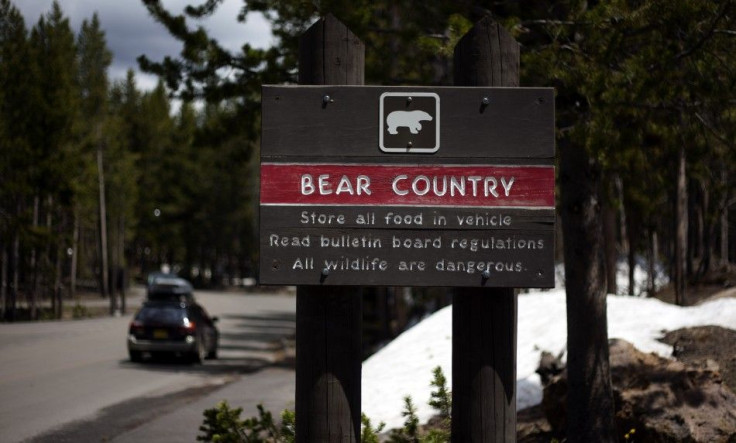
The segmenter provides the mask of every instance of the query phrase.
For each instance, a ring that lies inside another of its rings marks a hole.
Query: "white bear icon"
[[[417,110],[413,111],[394,111],[389,114],[386,119],[387,127],[388,132],[393,135],[399,134],[397,128],[402,127],[407,127],[412,134],[418,134],[422,128],[421,121],[432,121],[433,117],[425,111]]]

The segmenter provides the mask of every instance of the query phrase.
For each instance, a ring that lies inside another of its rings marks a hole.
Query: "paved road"
[[[72,321],[16,324],[0,324],[0,441],[111,441],[124,442],[143,441],[156,442],[195,441],[203,410],[226,398],[231,405],[244,407],[243,416],[254,415],[259,401],[276,412],[286,407],[293,407],[294,373],[289,367],[289,356],[284,353],[284,341],[293,335],[295,327],[295,297],[291,295],[196,292],[195,296],[212,315],[220,317],[221,345],[218,360],[195,365],[177,361],[160,361],[137,364],[128,361],[125,338],[131,316]],[[140,304],[140,299],[132,298],[131,305]]]

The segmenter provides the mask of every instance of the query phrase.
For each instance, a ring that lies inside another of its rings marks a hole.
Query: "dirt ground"
[[[720,327],[708,326],[668,331],[660,341],[673,346],[673,357],[684,362],[699,364],[703,364],[709,359],[717,363],[724,382],[732,391],[736,392],[736,325],[732,325],[734,329],[728,329]],[[728,297],[736,298],[736,270],[733,266],[729,269],[717,271],[710,274],[699,283],[688,287],[685,300],[686,305],[696,305],[712,299]],[[670,303],[674,302],[674,290],[669,286],[659,291],[656,298]]]
[[[675,330],[667,333],[661,341],[665,343],[673,345],[673,356],[681,361],[705,367],[708,360],[716,361],[724,384],[736,393],[736,330],[713,326],[700,327]]]
[[[673,346],[673,357],[681,361],[704,367],[713,366],[709,361],[717,363],[724,384],[736,393],[736,330],[713,326],[692,327],[665,332],[661,341]],[[699,282],[688,287],[685,305],[692,306],[715,298],[736,297],[736,269],[732,268],[727,271],[714,272]],[[548,442],[552,436],[541,406],[536,406],[518,412],[517,420],[519,432],[517,441],[521,443]],[[669,303],[674,303],[674,289],[669,285],[658,292],[656,298]]]
[[[736,297],[736,266],[732,265],[727,269],[723,269],[711,272],[696,283],[690,283],[687,287],[684,305],[689,306],[695,305],[714,298],[729,297]],[[655,296],[658,299],[668,303],[675,303],[675,293],[673,285],[667,285],[659,290]]]

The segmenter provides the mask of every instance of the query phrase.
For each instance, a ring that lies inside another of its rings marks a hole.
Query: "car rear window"
[[[155,306],[147,306],[143,307],[136,317],[135,319],[144,323],[153,322],[167,324],[180,324],[187,316],[185,309],[177,305],[157,305]]]

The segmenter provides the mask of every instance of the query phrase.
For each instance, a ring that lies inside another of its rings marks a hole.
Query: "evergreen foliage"
[[[433,377],[431,385],[434,389],[430,394],[430,398],[429,405],[434,408],[442,419],[449,419],[451,416],[451,402],[452,398],[449,390],[447,386],[447,380],[440,366],[438,366],[433,369]]]
[[[416,414],[416,408],[414,405],[410,396],[404,396],[404,408],[401,414],[405,419],[403,428],[392,430],[390,438],[390,443],[419,443],[419,420]]]
[[[254,276],[257,259],[257,179],[261,84],[294,83],[297,75],[298,36],[320,16],[332,13],[366,44],[366,84],[452,85],[452,51],[457,41],[477,19],[489,15],[504,25],[522,45],[521,85],[555,87],[558,151],[587,156],[590,162],[572,175],[585,178],[601,176],[600,192],[589,197],[615,214],[606,241],[614,253],[606,266],[616,268],[616,250],[626,253],[631,268],[639,255],[646,255],[652,274],[661,261],[677,285],[679,303],[687,302],[685,286],[703,279],[716,265],[727,266],[736,255],[730,219],[736,199],[736,98],[736,3],[732,1],[671,0],[435,2],[256,0],[244,2],[238,19],[246,24],[251,13],[263,13],[272,26],[277,42],[265,50],[246,45],[229,52],[196,23],[214,12],[223,0],[196,0],[179,15],[170,13],[159,0],[142,0],[152,17],[182,43],[182,52],[155,62],[141,55],[140,66],[162,80],[152,92],[138,91],[132,71],[124,81],[110,85],[107,78],[111,57],[100,18],[93,14],[75,35],[58,2],[29,29],[11,0],[0,0],[0,274],[0,305],[3,319],[40,318],[39,303],[51,299],[58,317],[62,299],[72,300],[77,286],[101,289],[109,270],[127,269],[138,278],[167,264],[199,286],[228,284],[227,277]],[[598,256],[585,265],[597,281],[584,282],[587,297],[602,285]],[[443,404],[442,381],[435,375],[433,406],[449,419],[450,403]],[[602,315],[579,298],[570,303],[584,319]],[[586,338],[594,333],[572,324],[569,336]],[[559,184],[563,194],[581,188],[562,179]],[[594,322],[601,337],[606,325],[600,317]],[[183,101],[173,114],[172,95]],[[598,358],[605,345],[588,348]],[[26,313],[16,309],[19,301],[30,307]],[[202,100],[203,108],[193,106],[193,99]],[[604,368],[587,368],[604,375]],[[579,403],[584,416],[588,406]]]
[[[736,98],[736,1],[705,2],[697,0],[527,1],[436,2],[257,0],[244,1],[239,20],[246,23],[250,13],[260,12],[270,21],[277,40],[272,48],[227,51],[195,21],[214,12],[223,0],[202,0],[179,15],[170,13],[159,0],[142,0],[152,17],[183,43],[181,53],[155,62],[141,55],[140,66],[162,80],[152,92],[138,91],[131,71],[125,81],[110,85],[107,77],[111,59],[102,22],[93,14],[75,35],[58,1],[30,30],[11,0],[0,0],[0,249],[2,317],[8,321],[22,317],[15,305],[27,301],[26,318],[39,318],[38,303],[49,298],[60,304],[62,291],[73,295],[77,284],[101,288],[110,268],[129,268],[139,277],[168,263],[201,286],[224,284],[226,277],[253,275],[256,261],[257,177],[261,84],[295,82],[299,36],[317,18],[331,12],[366,43],[366,83],[379,84],[451,85],[452,48],[472,23],[489,14],[510,30],[522,45],[522,85],[556,87],[557,138],[559,149],[590,157],[589,167],[576,172],[584,177],[600,174],[602,194],[594,200],[613,209],[619,229],[605,240],[627,253],[630,265],[643,253],[651,264],[663,260],[672,276],[696,282],[712,270],[716,255],[723,266],[736,254],[729,220],[736,197]],[[432,403],[448,419],[450,406],[443,380],[436,373]],[[173,116],[171,94],[184,101]],[[205,100],[201,111],[192,106],[193,99]],[[571,335],[590,334],[572,326]],[[407,421],[412,417],[410,400],[406,405]],[[585,303],[570,304],[586,310]],[[108,249],[100,245],[106,235]]]
[[[242,408],[231,408],[227,401],[222,401],[213,408],[208,409],[203,412],[205,418],[200,428],[201,434],[197,437],[197,441],[212,442],[273,443],[294,443],[296,427],[296,418],[294,412],[287,409],[282,412],[280,426],[275,423],[272,414],[261,405],[257,405],[258,415],[247,419],[241,419]],[[436,389],[431,392],[430,406],[434,408],[442,422],[440,427],[422,431],[411,396],[405,396],[402,415],[405,419],[404,426],[398,429],[392,429],[388,438],[391,443],[447,443],[450,439],[450,409],[451,395],[446,385],[446,379],[439,365],[433,371],[433,378],[431,385]],[[361,420],[361,443],[378,443],[386,425],[382,421],[375,428],[370,418],[362,413]]]
[[[383,430],[385,425],[382,421],[378,426],[374,427],[373,426],[371,419],[364,414],[361,414],[361,443],[379,443],[380,441],[379,435]]]
[[[231,408],[227,401],[222,400],[213,408],[204,411],[205,420],[199,429],[203,434],[197,436],[197,441],[221,443],[293,443],[295,422],[293,413],[287,410],[282,413],[282,422],[279,426],[274,421],[272,413],[266,410],[261,404],[257,405],[258,415],[242,420],[240,416],[243,410],[242,408]]]
[[[174,116],[169,94],[163,82],[150,92],[139,91],[132,70],[125,80],[109,84],[108,73],[112,57],[107,45],[103,24],[95,13],[83,22],[76,36],[57,1],[29,32],[20,13],[10,0],[0,0],[0,83],[13,86],[0,88],[0,172],[4,183],[0,190],[0,217],[1,317],[6,320],[40,318],[39,304],[51,300],[56,317],[62,315],[62,300],[73,300],[78,287],[103,291],[106,278],[109,290],[116,291],[119,282],[111,278],[125,268],[128,276],[140,278],[166,264],[201,286],[227,284],[226,277],[253,277],[256,258],[257,158],[254,154],[258,119],[241,120],[243,101],[233,98],[211,104],[200,110],[185,101]],[[20,301],[29,306],[28,310],[16,309]],[[112,313],[115,299],[110,296]]]
[[[213,408],[204,411],[205,420],[199,429],[204,435],[197,435],[197,441],[225,443],[233,443],[246,441],[242,430],[245,426],[245,421],[239,419],[243,408],[231,408],[226,401],[222,401]]]
[[[246,24],[250,13],[260,12],[270,21],[278,43],[268,51],[255,51],[246,45],[241,51],[227,52],[195,25],[197,19],[212,14],[221,2],[216,0],[189,7],[180,15],[170,14],[158,0],[144,0],[152,15],[183,43],[183,51],[158,63],[141,57],[142,68],[163,76],[174,92],[184,97],[202,97],[214,101],[237,97],[247,120],[257,115],[258,84],[295,82],[298,36],[321,15],[333,14],[366,43],[366,84],[451,84],[451,52],[457,39],[478,19],[489,14],[512,32],[522,45],[522,85],[555,86],[559,144],[571,143],[589,151],[603,174],[603,203],[619,214],[620,234],[606,240],[626,252],[632,265],[637,255],[650,255],[654,238],[659,239],[658,251],[674,250],[674,233],[670,220],[687,216],[697,219],[688,226],[695,246],[687,249],[688,277],[696,281],[710,271],[715,242],[721,241],[720,252],[733,248],[726,229],[715,229],[719,222],[726,227],[729,204],[733,205],[733,145],[734,33],[734,2],[703,2],[692,0],[634,2],[625,0],[591,3],[578,0],[531,2],[348,2],[332,0],[317,2],[260,0],[244,2],[238,20]],[[672,202],[676,193],[678,146],[687,146],[687,174],[695,194],[688,214],[678,216]],[[239,74],[224,79],[216,72],[225,65]],[[649,257],[650,261],[661,261],[662,257]],[[607,266],[617,266],[614,259]]]

